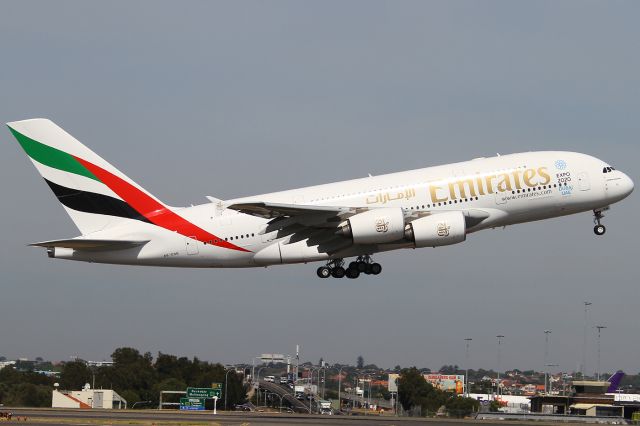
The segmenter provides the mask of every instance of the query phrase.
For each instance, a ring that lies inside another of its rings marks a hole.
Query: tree
[[[479,402],[473,398],[459,397],[455,396],[451,396],[445,403],[449,416],[460,418],[469,416],[472,412],[477,411],[479,406]]]
[[[450,375],[453,374],[457,374],[459,371],[459,366],[457,365],[443,365],[438,371],[442,374],[446,374]]]
[[[357,367],[358,369],[362,369],[364,366],[364,359],[362,355],[359,355],[357,358]]]
[[[63,389],[72,390],[79,390],[87,383],[91,383],[92,374],[87,365],[81,361],[72,361],[64,364],[60,376],[60,384]]]
[[[433,387],[427,382],[417,369],[416,367],[410,367],[412,368],[402,370],[398,381],[399,401],[407,412],[416,406],[421,406],[424,402],[425,398],[433,391]]]
[[[422,413],[435,412],[446,403],[449,396],[444,392],[436,389],[424,379],[424,377],[416,367],[402,370],[398,382],[398,387],[399,401],[407,412],[419,407]]]
[[[108,372],[108,378],[116,391],[120,392],[128,389],[137,391],[141,400],[148,400],[157,401],[158,395],[154,394],[152,388],[157,379],[157,376],[152,363],[152,357],[149,352],[142,354],[135,348],[117,348],[112,355],[113,362],[113,366]]]
[[[43,407],[50,406],[51,396],[51,390],[53,386],[53,379],[44,375],[30,371],[18,371],[10,365],[0,370],[0,404],[7,406],[20,406]]]
[[[500,402],[496,400],[492,400],[489,405],[489,411],[492,412],[498,412],[501,407],[501,406]]]

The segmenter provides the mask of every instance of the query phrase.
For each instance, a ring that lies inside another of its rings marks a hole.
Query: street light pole
[[[342,411],[341,394],[341,379],[343,366],[342,365],[339,369],[339,376],[338,391],[339,409],[339,411]]]
[[[545,375],[545,379],[544,388],[545,396],[547,393],[547,372],[548,374],[547,367],[548,362],[549,346],[549,335],[553,332],[550,330],[544,330],[545,336],[545,348],[544,357]]]
[[[608,328],[606,326],[598,325],[600,326],[596,326],[597,332],[597,379],[599,382],[601,372],[600,368],[601,354],[601,330]]]
[[[228,373],[233,370],[230,368],[225,372],[225,376],[224,395],[224,409],[227,410],[227,403],[228,385]]]
[[[585,380],[586,368],[587,339],[588,319],[588,308],[593,304],[590,302],[584,300],[584,326],[583,343],[582,364],[581,366],[582,380]]]
[[[368,406],[369,410],[371,406],[371,402],[372,384],[372,379],[370,374],[369,376],[369,385],[368,402]]]
[[[497,355],[497,380],[496,395],[499,396],[500,394],[500,369],[501,351],[501,347],[502,339],[506,336],[502,335],[498,335],[496,336],[498,344]]]
[[[465,389],[465,393],[468,398],[469,395],[469,378],[468,374],[469,368],[469,350],[470,342],[474,339],[470,338],[465,338],[465,353],[466,369],[465,378],[466,382]]]
[[[267,368],[265,367],[260,367],[258,370],[256,384],[257,385],[256,390],[256,396],[257,406],[259,406],[259,376],[262,369]]]

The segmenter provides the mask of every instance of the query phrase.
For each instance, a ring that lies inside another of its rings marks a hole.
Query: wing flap
[[[56,247],[67,248],[78,250],[91,250],[95,251],[108,250],[119,250],[131,248],[146,244],[150,240],[116,240],[94,239],[62,239],[58,240],[54,240],[32,243],[28,246],[34,246],[48,248]]]
[[[329,216],[333,216],[352,213],[354,209],[347,207],[324,206],[304,205],[279,203],[259,202],[247,202],[243,203],[235,203],[228,206],[227,208],[251,215],[264,218],[276,218],[284,216],[289,217],[295,216],[325,214]]]

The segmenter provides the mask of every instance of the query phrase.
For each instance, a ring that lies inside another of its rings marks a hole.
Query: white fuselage
[[[497,227],[602,209],[628,196],[633,189],[633,181],[621,171],[613,170],[602,160],[581,153],[549,151],[513,154],[333,183],[175,209],[176,213],[203,229],[247,251],[238,251],[198,241],[152,224],[126,219],[118,226],[93,234],[90,238],[133,238],[149,240],[144,246],[123,250],[92,252],[81,252],[57,247],[54,257],[105,263],[190,267],[250,267],[318,261],[355,256],[415,246],[404,239],[385,244],[353,245],[334,253],[319,252],[317,246],[307,244],[306,240],[291,243],[288,237],[278,238],[277,232],[262,233],[270,220],[227,209],[228,205],[255,201],[312,206],[342,206],[356,208],[401,207],[408,217],[428,212],[434,214],[450,211],[462,211],[479,219],[467,226],[467,233]]]

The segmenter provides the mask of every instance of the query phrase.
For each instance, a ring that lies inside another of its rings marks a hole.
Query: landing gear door
[[[584,191],[590,190],[590,182],[589,178],[588,173],[584,172],[581,172],[577,174],[577,175],[579,190]]]

